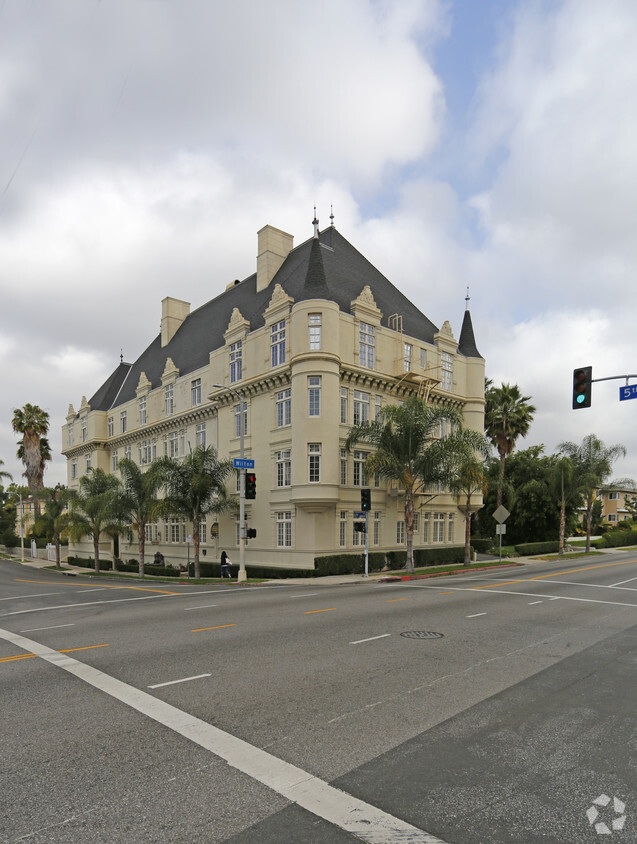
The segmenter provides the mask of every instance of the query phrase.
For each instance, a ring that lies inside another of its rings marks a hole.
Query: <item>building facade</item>
[[[257,273],[232,283],[219,296],[192,312],[189,303],[169,296],[162,301],[161,332],[133,364],[122,362],[88,402],[84,396],[77,411],[70,404],[63,432],[63,450],[68,462],[68,486],[77,487],[81,475],[97,467],[116,474],[119,459],[128,456],[143,466],[164,454],[179,459],[197,445],[213,445],[221,457],[239,457],[241,426],[244,434],[244,457],[254,460],[257,488],[256,499],[246,501],[247,525],[258,533],[246,542],[245,564],[312,568],[316,555],[362,550],[365,535],[354,530],[354,515],[360,508],[360,488],[371,488],[369,549],[381,551],[405,547],[403,501],[398,489],[365,476],[365,447],[346,453],[344,443],[351,425],[376,417],[385,404],[399,402],[414,393],[461,410],[468,428],[483,432],[485,363],[476,347],[469,310],[465,311],[458,341],[447,321],[439,329],[332,226],[320,232],[315,222],[314,236],[295,248],[292,236],[269,225],[258,231]],[[463,515],[454,499],[443,490],[428,490],[420,499],[413,546],[463,545]],[[191,524],[172,519],[148,527],[148,557],[158,550],[172,563],[184,562],[192,552]],[[217,561],[224,547],[231,555],[239,540],[238,516],[225,515],[200,527],[202,561]],[[138,556],[135,536],[102,542],[104,557],[114,553],[126,560]],[[91,543],[85,542],[74,551],[90,554]],[[248,407],[241,420],[241,397]]]

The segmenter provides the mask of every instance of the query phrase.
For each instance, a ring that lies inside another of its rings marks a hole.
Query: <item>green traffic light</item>
[[[585,401],[585,396],[582,394],[581,394],[577,396],[576,401],[580,404]]]

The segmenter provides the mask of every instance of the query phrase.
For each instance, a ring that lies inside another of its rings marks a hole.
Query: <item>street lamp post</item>
[[[239,537],[239,563],[238,582],[243,582],[247,580],[245,565],[245,469],[242,465],[240,468],[240,514]],[[214,387],[227,390],[237,396],[240,402],[239,422],[240,438],[240,458],[243,462],[244,454],[244,450],[245,404],[242,392],[233,388],[218,384],[213,384]]]

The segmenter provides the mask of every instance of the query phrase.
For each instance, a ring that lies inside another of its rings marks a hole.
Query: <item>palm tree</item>
[[[61,569],[60,541],[62,533],[68,528],[68,503],[71,496],[71,491],[59,485],[54,488],[43,488],[38,494],[38,498],[44,502],[44,513],[40,513],[36,518],[34,524],[34,530],[52,537],[56,552],[56,568]]]
[[[122,479],[122,492],[117,503],[118,510],[122,519],[126,520],[137,533],[138,537],[139,569],[139,576],[144,578],[144,565],[146,525],[151,522],[158,508],[158,492],[162,485],[162,479],[153,463],[145,473],[135,462],[128,458],[120,460],[118,466]]]
[[[44,485],[43,482],[43,478],[46,467],[46,463],[50,461],[52,456],[51,453],[50,444],[47,437],[41,437],[39,446],[40,450],[40,462],[38,471],[35,477],[35,484],[38,489],[42,489]],[[24,457],[25,453],[23,440],[22,439],[18,441],[17,457],[24,462]]]
[[[159,458],[154,465],[166,490],[166,498],[161,500],[158,505],[158,512],[166,516],[183,517],[192,523],[194,554],[194,570],[196,579],[200,577],[199,558],[201,520],[209,513],[217,513],[235,506],[235,500],[228,496],[225,485],[226,480],[233,473],[233,464],[231,460],[220,460],[214,447],[198,446],[181,461],[168,457]]]
[[[567,441],[561,443],[558,448],[561,453],[572,459],[574,471],[584,495],[586,504],[586,553],[590,552],[590,541],[593,505],[595,500],[596,490],[603,485],[612,472],[612,465],[618,458],[626,455],[626,448],[622,444],[606,447],[602,441],[593,434],[588,434],[579,445],[573,442]],[[609,485],[613,487],[621,487],[626,481],[622,479]]]
[[[577,506],[585,499],[586,491],[582,476],[575,469],[573,460],[569,457],[563,455],[557,459],[553,468],[550,481],[553,494],[560,502],[559,555],[564,553],[566,514],[567,505]]]
[[[471,537],[471,523],[472,511],[471,502],[472,496],[479,494],[485,495],[487,490],[487,484],[485,466],[483,460],[478,457],[473,447],[469,447],[464,454],[460,453],[455,472],[449,486],[451,491],[460,498],[464,498],[465,520],[465,542],[464,561],[465,565],[469,565],[471,561],[471,551],[470,547]],[[483,444],[486,446],[486,439]]]
[[[517,385],[503,384],[499,387],[489,386],[485,396],[486,401],[485,414],[485,433],[497,450],[500,458],[500,468],[498,484],[497,507],[502,504],[502,491],[506,458],[513,452],[517,438],[527,434],[536,409],[533,405],[528,404],[531,396],[522,396]]]
[[[12,476],[9,472],[5,471],[0,468],[0,481],[4,478],[6,478],[12,481],[13,480]],[[4,461],[0,459],[0,467],[4,466]]]
[[[43,486],[43,460],[50,459],[51,455],[46,436],[49,426],[49,414],[36,405],[27,404],[21,409],[15,409],[12,422],[12,427],[15,432],[21,434],[22,438],[19,443],[18,455],[25,465],[25,475],[30,492],[34,496]],[[46,444],[45,453],[40,449],[43,437]],[[48,452],[48,457],[42,456]]]
[[[413,395],[403,404],[384,406],[377,420],[364,422],[351,428],[344,445],[349,452],[356,443],[367,442],[375,449],[366,460],[365,469],[368,474],[376,474],[388,481],[396,481],[403,487],[405,499],[404,507],[407,548],[407,572],[414,572],[413,547],[413,530],[416,495],[424,491],[425,487],[437,482],[447,484],[452,480],[460,430],[469,435],[475,435],[476,449],[484,438],[476,432],[463,431],[461,414],[452,407],[430,406],[425,400]],[[451,423],[456,434],[447,437],[439,437],[441,422]]]
[[[117,531],[120,526],[116,505],[118,488],[120,484],[118,479],[98,468],[80,478],[79,491],[71,494],[68,521],[69,535],[75,541],[92,534],[94,550],[94,565],[96,573],[99,573],[99,540],[101,534]],[[115,569],[115,561],[112,568]]]

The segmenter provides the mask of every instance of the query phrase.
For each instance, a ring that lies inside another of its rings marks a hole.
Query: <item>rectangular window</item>
[[[375,395],[375,413],[374,417],[377,421],[380,417],[382,405],[382,399],[380,395]]]
[[[179,455],[179,445],[178,432],[174,431],[167,435],[167,455],[172,458],[177,458]]]
[[[617,521],[617,517],[616,514],[609,514],[608,517],[607,516],[609,522],[613,522]]]
[[[200,405],[202,402],[202,397],[201,378],[191,380],[191,405],[194,406]]]
[[[289,426],[291,423],[291,388],[276,393],[276,423],[277,427]]]
[[[173,414],[174,410],[174,384],[170,384],[165,386],[165,413],[167,416]]]
[[[207,540],[207,528],[206,515],[200,517],[199,530],[199,536],[200,544],[205,544]]]
[[[448,516],[448,534],[447,541],[452,544],[454,540],[454,516],[451,512]]]
[[[276,513],[277,527],[277,547],[291,547],[292,543],[292,532],[291,511],[285,511]]]
[[[82,442],[86,442],[87,438],[87,419],[85,418],[81,420],[81,438]]]
[[[426,368],[426,350],[422,348],[420,350],[420,365],[423,370]]]
[[[291,449],[276,451],[277,487],[289,487],[291,484]]]
[[[206,448],[206,422],[197,424],[196,429],[196,437],[195,439],[196,447]]]
[[[74,440],[74,436],[73,425],[69,423],[68,428],[68,443],[69,447],[73,446]],[[112,436],[112,433],[109,433],[109,436]]]
[[[365,545],[365,533],[355,529],[356,523],[364,522],[364,519],[357,519],[355,516],[352,525],[353,529],[352,534],[352,543],[354,546]]]
[[[339,547],[345,547],[346,543],[346,511],[340,511],[339,530]]]
[[[430,513],[423,513],[423,544],[428,544],[430,541]]]
[[[310,443],[308,446],[308,479],[310,483],[320,483],[321,458],[321,443]]]
[[[341,424],[348,424],[348,389],[345,387],[341,387],[340,392],[340,420]]]
[[[128,445],[124,447],[124,458],[128,460],[132,459],[132,445]]]
[[[240,419],[240,405],[236,405],[234,409],[235,415],[235,436],[239,438],[241,434]],[[247,403],[243,402],[244,406],[243,421],[243,430],[244,436],[247,435]]]
[[[412,365],[412,358],[413,348],[412,344],[404,343],[403,346],[403,368],[405,372],[410,372]]]
[[[343,487],[347,485],[347,451],[343,447],[340,451],[340,483]]]
[[[373,326],[361,322],[359,328],[359,361],[360,365],[369,368],[374,368],[374,356],[375,330]]]
[[[91,455],[89,452],[86,456],[86,472],[87,472],[92,468],[91,461]]]
[[[308,376],[308,415],[311,417],[316,417],[320,416],[321,392],[321,376]]]
[[[122,411],[120,414],[120,427],[121,433],[125,433],[127,430],[127,411]]]
[[[147,439],[142,442],[140,448],[140,463],[143,465],[149,465],[152,461],[152,444],[151,440]]]
[[[230,363],[230,379],[231,383],[236,383],[242,379],[242,341],[240,340],[230,345],[229,359]]]
[[[373,533],[373,545],[379,545],[380,533],[380,512],[374,512]]]
[[[113,437],[114,435],[114,417],[110,416],[107,421],[107,433],[108,437]],[[83,432],[84,434],[84,430],[83,428]]]
[[[441,388],[447,391],[452,391],[453,387],[453,359],[451,353],[441,352]]]
[[[170,542],[175,543],[180,543],[181,525],[180,520],[176,519],[171,519],[169,524],[170,526]]]
[[[71,479],[76,479],[77,477],[77,460],[75,459],[71,461]]]
[[[271,326],[271,366],[275,367],[285,363],[285,341],[286,337],[285,324],[284,320]]]
[[[321,349],[321,313],[315,313],[313,314],[309,314],[309,351],[317,351]]]
[[[354,391],[353,414],[353,422],[355,426],[369,421],[370,394],[356,390]]]
[[[353,456],[353,485],[359,487],[366,487],[368,483],[367,477],[365,471],[365,462],[368,456],[368,452],[354,451]]]
[[[419,531],[419,514],[418,512],[414,512],[413,517],[413,535],[417,535]]]
[[[119,461],[118,456],[118,452],[119,451],[115,450],[111,452],[112,460],[112,471],[114,472],[118,470],[118,463]]]
[[[146,396],[141,396],[139,399],[139,424],[144,426],[147,422],[147,400]]]
[[[440,543],[444,542],[445,513],[433,513],[433,543]]]
[[[620,496],[620,495],[619,491],[611,491],[608,496],[609,500],[619,500]]]
[[[396,540],[397,544],[405,544],[405,522],[400,520],[396,524]]]

